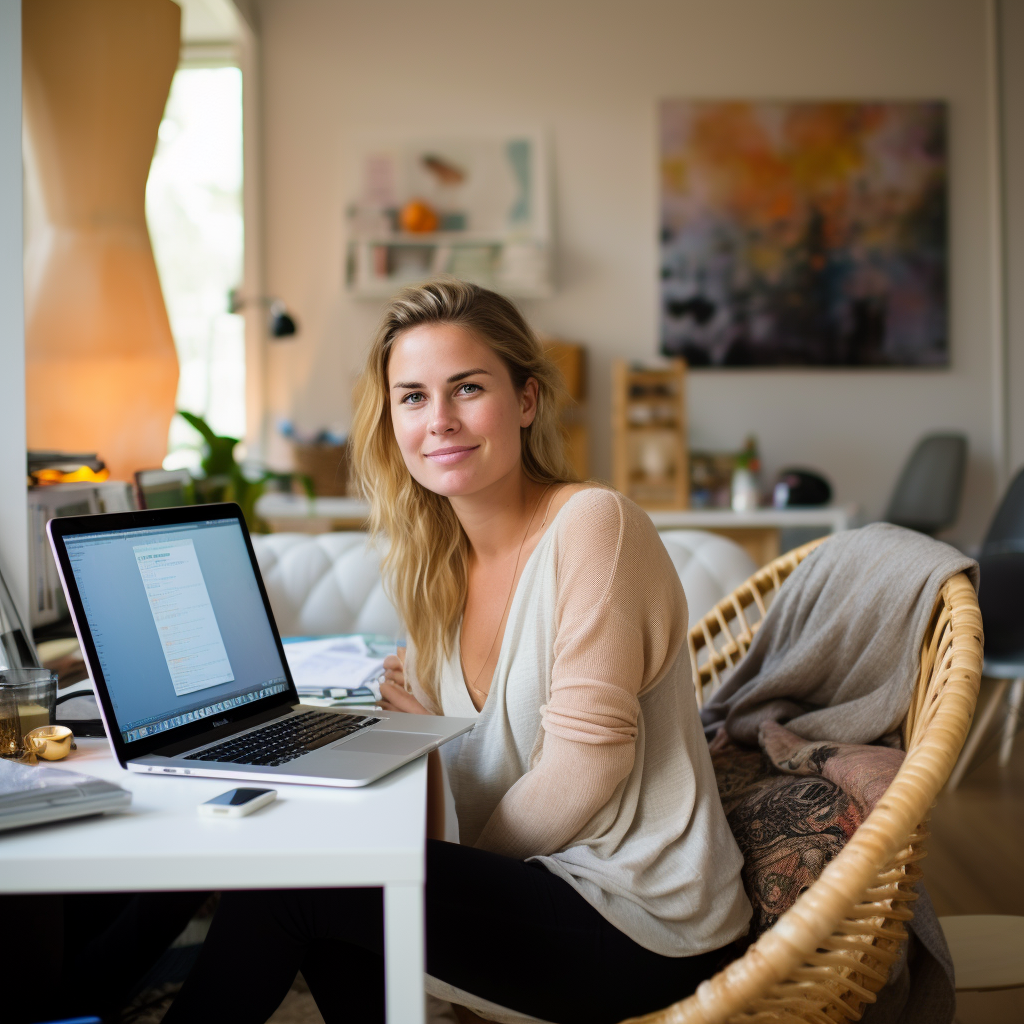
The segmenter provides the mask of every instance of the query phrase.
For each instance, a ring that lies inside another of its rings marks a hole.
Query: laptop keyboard
[[[187,756],[191,760],[271,766],[279,766],[305,754],[381,721],[374,717],[310,711],[266,726]]]

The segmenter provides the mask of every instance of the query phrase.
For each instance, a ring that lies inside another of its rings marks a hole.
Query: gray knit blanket
[[[897,728],[907,713],[919,673],[919,653],[940,589],[953,575],[965,571],[977,589],[978,564],[947,544],[890,524],[880,523],[836,535],[808,556],[779,590],[747,654],[700,713],[709,740],[723,724],[733,740],[756,747],[760,723],[775,720],[806,739],[869,744]],[[955,1010],[952,963],[930,901],[925,898],[916,903],[908,953],[863,1019],[872,1024],[950,1024]]]

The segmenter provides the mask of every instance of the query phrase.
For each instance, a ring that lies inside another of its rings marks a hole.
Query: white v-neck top
[[[747,931],[751,910],[739,877],[743,859],[725,819],[697,709],[686,642],[687,607],[678,576],[648,515],[617,492],[596,487],[576,493],[559,511],[528,560],[515,591],[490,690],[481,712],[474,707],[461,669],[458,640],[440,673],[441,712],[477,720],[473,730],[441,748],[456,805],[461,843],[536,862],[566,880],[613,925],[648,949],[668,956],[687,956],[722,947]],[[415,679],[415,653],[411,646],[405,663],[414,694],[427,702]]]

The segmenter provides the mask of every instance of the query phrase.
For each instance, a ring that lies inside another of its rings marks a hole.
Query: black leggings
[[[606,921],[570,885],[541,866],[442,841],[427,840],[426,925],[427,971],[432,975],[493,1002],[560,1024],[613,1024],[628,1017],[662,1008],[690,994],[699,983],[737,955],[734,946],[688,958],[666,957],[643,948]],[[198,961],[163,1024],[203,1024],[230,1020],[235,1024],[261,1024],[272,1015],[301,969],[326,1023],[384,1021],[383,913],[381,889],[330,889],[225,893]]]

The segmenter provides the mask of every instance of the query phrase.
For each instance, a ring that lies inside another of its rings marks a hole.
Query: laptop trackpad
[[[397,732],[377,728],[364,731],[350,739],[342,741],[331,749],[346,753],[353,752],[405,756],[430,747],[436,743],[437,737],[429,734]]]

